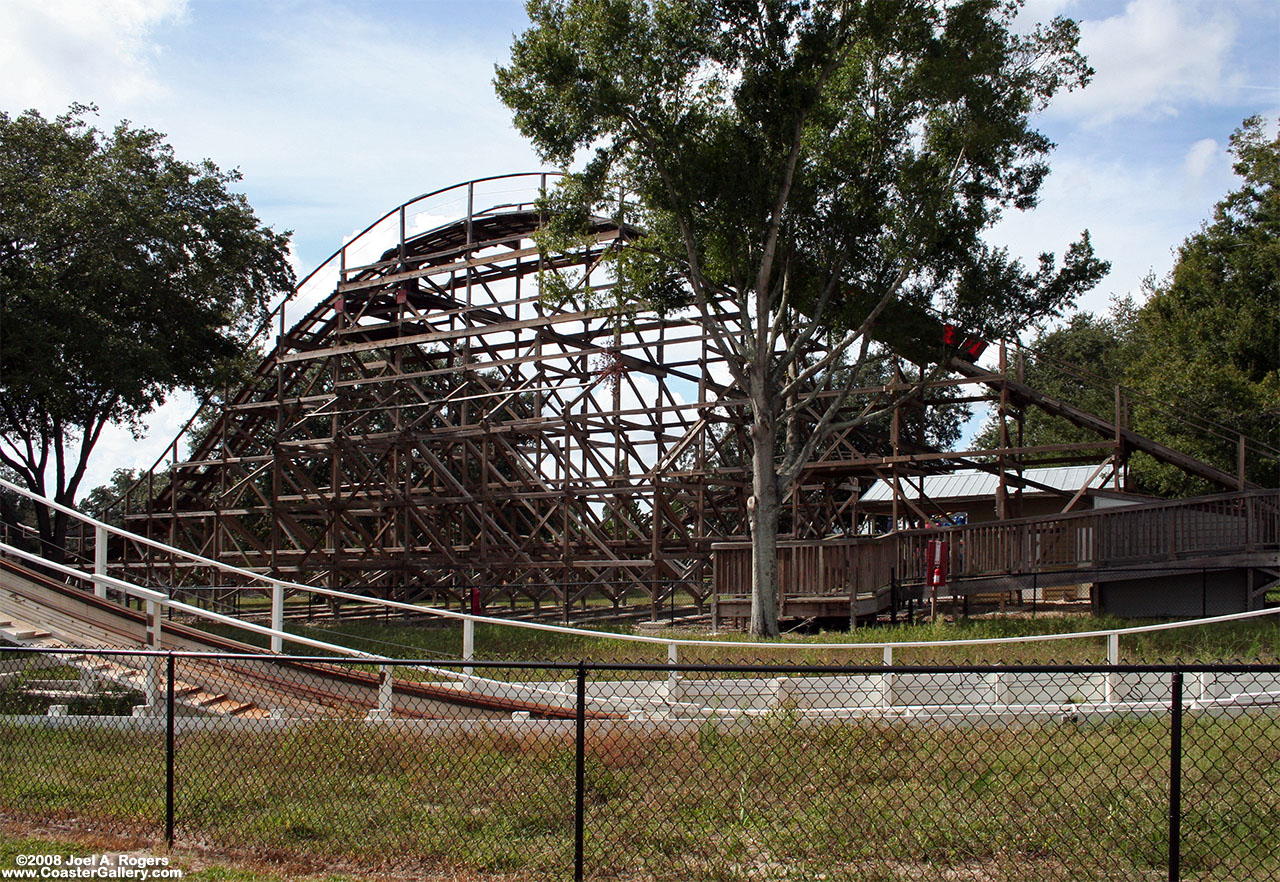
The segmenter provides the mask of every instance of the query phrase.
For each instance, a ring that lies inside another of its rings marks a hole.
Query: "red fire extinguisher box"
[[[927,585],[931,587],[943,587],[947,584],[949,556],[949,541],[940,539],[929,539],[926,544],[925,579]]]

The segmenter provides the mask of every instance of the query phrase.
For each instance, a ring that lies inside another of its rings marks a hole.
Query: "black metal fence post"
[[[165,841],[167,847],[172,848],[174,840],[175,727],[175,657],[171,650],[167,657],[166,724],[166,775],[165,808]]]
[[[1172,673],[1172,682],[1170,752],[1170,783],[1168,876],[1169,882],[1177,882],[1180,878],[1180,844],[1182,751],[1183,681],[1183,672],[1179,670]]]
[[[577,670],[577,681],[575,726],[576,730],[574,848],[574,881],[581,882],[584,878],[585,770],[585,708],[586,666],[584,661],[580,661]]]

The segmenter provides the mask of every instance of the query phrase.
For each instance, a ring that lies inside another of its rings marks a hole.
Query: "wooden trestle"
[[[595,218],[591,241],[572,257],[542,258],[533,238],[541,223],[533,202],[546,174],[471,183],[399,206],[336,254],[299,289],[326,293],[301,320],[287,327],[284,303],[277,310],[279,331],[249,383],[202,412],[197,441],[182,435],[144,479],[148,504],[125,512],[126,527],[213,558],[290,579],[409,600],[468,603],[475,588],[485,606],[524,603],[568,610],[593,598],[657,608],[678,594],[701,607],[710,597],[712,543],[744,534],[743,512],[749,474],[742,459],[745,409],[712,342],[688,316],[621,313],[611,304],[607,252],[626,246],[628,227],[610,218]],[[872,481],[953,468],[989,451],[942,452],[909,435],[901,413],[931,406],[942,387],[969,386],[964,400],[1000,402],[1002,420],[1017,420],[1022,406],[1045,404],[1001,375],[962,365],[963,373],[941,379],[895,414],[887,431],[837,434],[817,453],[787,505],[782,532],[794,541],[851,534],[858,525],[857,496]],[[1098,443],[1028,447],[1006,442],[986,467],[1000,469],[1012,516],[1023,466],[1114,458],[1118,464],[1140,441],[1111,421],[1090,417]],[[131,545],[116,553],[135,579],[179,585],[226,580]],[[551,304],[539,283],[552,270],[579,280],[579,295]],[[900,373],[897,382],[863,390],[857,404],[910,387]],[[433,206],[466,200],[466,215],[442,225]],[[894,520],[927,518],[904,492]],[[475,211],[478,193],[502,191],[506,203]],[[723,323],[734,331],[734,311],[725,305]],[[513,189],[528,195],[524,202],[509,201]]]

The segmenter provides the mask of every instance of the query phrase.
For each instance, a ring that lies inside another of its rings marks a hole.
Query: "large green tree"
[[[1177,248],[1175,266],[1164,280],[1148,279],[1146,302],[1119,301],[1108,315],[1078,314],[1063,326],[1040,333],[1030,345],[1035,354],[1026,371],[1026,381],[1039,390],[1106,417],[1113,412],[1114,385],[1124,386],[1130,426],[1140,433],[1234,474],[1238,465],[1238,440],[1241,434],[1249,438],[1246,478],[1266,486],[1276,486],[1280,473],[1280,137],[1268,137],[1264,120],[1254,116],[1230,137],[1230,146],[1241,185],[1218,202],[1211,218]],[[1130,464],[1134,490],[1165,496],[1185,496],[1220,489],[1175,467],[1136,453]],[[1026,417],[1026,442],[1044,444],[1096,440],[1098,436],[1033,410]],[[996,447],[998,428],[992,420],[976,442]]]
[[[1261,455],[1248,458],[1247,473],[1253,480],[1273,486],[1277,478],[1275,454],[1280,448],[1280,136],[1267,136],[1264,120],[1253,116],[1231,136],[1230,147],[1241,184],[1217,203],[1212,218],[1180,245],[1170,277],[1154,287],[1136,316],[1136,350],[1125,380],[1145,397],[1170,404],[1139,415],[1138,430],[1233,473],[1237,466],[1237,432],[1253,438]],[[1139,476],[1145,488],[1168,496],[1207,491],[1208,486],[1169,466],[1145,464]]]
[[[295,280],[287,260],[288,234],[276,233],[258,220],[244,196],[229,189],[240,177],[207,161],[193,164],[179,160],[158,132],[122,123],[106,134],[86,121],[93,108],[78,105],[51,121],[32,110],[13,117],[0,111],[0,459],[33,491],[71,506],[93,448],[108,423],[139,427],[141,419],[176,389],[206,390],[217,387],[237,366],[272,297],[291,291]],[[64,545],[67,519],[38,506],[37,518],[43,544],[56,556]]]
[[[1010,27],[1020,4],[993,0],[529,0],[530,27],[513,45],[511,63],[497,70],[496,89],[544,158],[569,169],[589,151],[581,170],[564,176],[549,201],[554,209],[544,248],[568,247],[587,216],[621,191],[634,200],[626,215],[643,233],[614,257],[621,302],[691,310],[748,403],[751,479],[748,518],[753,545],[752,632],[776,635],[778,508],[818,446],[834,431],[877,419],[892,402],[883,396],[854,401],[840,378],[865,376],[861,367],[890,355],[875,343],[877,323],[902,306],[940,306],[971,328],[998,332],[1057,312],[1100,275],[1086,237],[1070,247],[1061,267],[1048,253],[1030,270],[980,238],[1005,208],[1031,208],[1044,177],[1050,142],[1032,127],[1031,118],[1058,90],[1084,84],[1091,71],[1076,50],[1077,28],[1063,18],[1021,34]]]

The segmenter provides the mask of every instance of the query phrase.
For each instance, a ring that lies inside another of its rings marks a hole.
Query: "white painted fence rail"
[[[680,647],[787,650],[879,650],[886,667],[895,664],[895,650],[910,648],[1011,645],[1066,640],[1097,639],[1104,641],[1107,664],[1119,664],[1120,639],[1125,636],[1280,615],[1280,607],[1185,621],[1169,622],[1123,628],[997,638],[819,643],[774,641],[758,642],[702,638],[680,638],[606,632],[537,622],[517,621],[407,603],[283,580],[208,558],[111,525],[0,479],[0,487],[62,513],[93,528],[97,544],[92,574],[55,564],[0,542],[0,550],[92,583],[96,594],[103,595],[108,585],[132,595],[185,613],[269,636],[272,652],[280,653],[285,640],[300,645],[348,655],[384,660],[388,658],[289,633],[284,628],[283,609],[286,590],[463,622],[462,661],[474,660],[475,623],[598,639],[665,646],[668,664],[678,665]],[[106,575],[105,536],[113,535],[258,584],[271,595],[271,627],[258,625],[176,601],[161,593]],[[442,676],[477,680],[471,667],[460,672],[439,670]],[[1114,700],[1118,679],[1109,675],[1106,686],[1107,696]]]

